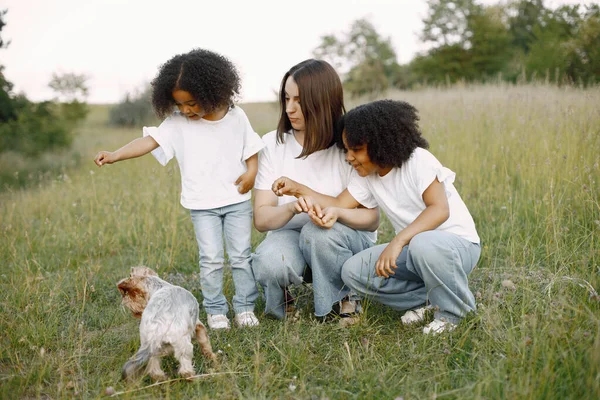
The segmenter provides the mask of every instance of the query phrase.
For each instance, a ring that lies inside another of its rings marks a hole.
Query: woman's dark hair
[[[338,75],[331,65],[324,61],[313,59],[308,59],[292,67],[283,77],[279,93],[279,100],[281,112],[277,128],[277,141],[281,144],[284,140],[284,134],[291,130],[292,126],[286,112],[286,99],[285,86],[287,80],[291,75],[298,87],[300,98],[300,104],[305,122],[305,133],[303,149],[298,158],[306,157],[314,152],[328,148],[335,142],[335,126],[337,122],[345,112],[342,84]]]
[[[233,106],[234,102],[240,91],[240,80],[238,72],[234,64],[225,57],[221,55],[205,49],[194,49],[187,53],[176,55],[161,65],[157,75],[151,83],[152,89],[152,105],[155,112],[160,118],[164,118],[172,113],[175,105],[172,93],[175,90],[187,91],[207,113],[226,105]]]
[[[428,148],[429,144],[422,134],[418,125],[418,110],[407,102],[388,100],[378,100],[354,108],[342,117],[337,131],[336,140],[339,147],[345,148],[342,139],[342,133],[345,133],[346,142],[349,148],[366,145],[369,158],[376,165],[389,167],[390,166],[401,167],[403,163],[409,159],[412,153],[417,147]]]

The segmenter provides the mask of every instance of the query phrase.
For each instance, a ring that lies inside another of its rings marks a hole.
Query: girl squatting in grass
[[[421,136],[416,109],[404,101],[380,100],[357,107],[343,116],[340,124],[341,144],[346,150],[346,159],[360,175],[352,179],[347,189],[336,198],[324,196],[294,182],[285,182],[297,194],[299,206],[308,213],[315,224],[325,228],[332,227],[344,208],[353,208],[359,205],[369,208],[380,207],[390,219],[396,234],[390,243],[368,248],[345,261],[342,268],[342,280],[349,289],[363,297],[372,299],[399,311],[410,310],[402,316],[403,323],[408,324],[423,321],[427,300],[435,309],[434,320],[423,328],[423,333],[433,334],[452,329],[469,312],[476,309],[473,295],[468,286],[468,277],[480,257],[480,240],[470,213],[453,184],[455,173],[445,167],[427,150],[428,142]]]
[[[208,324],[211,329],[227,329],[231,326],[227,316],[228,306],[223,293],[224,235],[236,293],[232,300],[236,326],[255,326],[259,323],[253,311],[258,292],[251,268],[251,244],[252,208],[250,200],[258,166],[258,153],[264,146],[262,140],[254,131],[245,113],[233,103],[240,90],[240,79],[236,68],[226,57],[207,50],[195,49],[187,53],[176,55],[162,65],[152,84],[152,105],[157,115],[165,120],[157,127],[143,127],[143,138],[136,139],[114,152],[100,151],[95,158],[95,163],[100,166],[141,156],[151,152],[164,167],[174,156],[179,164],[182,182],[181,205],[190,210],[200,254],[200,275],[204,307],[208,315]]]

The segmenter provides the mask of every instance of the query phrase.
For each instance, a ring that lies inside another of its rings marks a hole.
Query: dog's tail
[[[217,357],[215,353],[213,353],[211,344],[207,332],[206,328],[201,321],[197,320],[195,328],[196,338],[199,344],[204,357],[210,360],[215,364],[217,363]]]
[[[134,356],[129,359],[124,365],[122,371],[122,379],[127,380],[139,375],[140,371],[147,363],[150,357],[151,353],[151,348],[147,345],[141,347]]]

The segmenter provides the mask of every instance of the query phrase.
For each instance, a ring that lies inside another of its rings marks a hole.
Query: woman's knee
[[[339,242],[340,233],[335,225],[330,229],[322,228],[311,223],[306,223],[302,229],[300,235],[299,244],[301,249],[306,247],[308,245],[322,247],[326,247],[333,243]]]

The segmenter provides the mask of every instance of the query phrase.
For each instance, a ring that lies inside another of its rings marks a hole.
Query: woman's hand
[[[382,277],[388,278],[395,273],[394,272],[397,267],[396,262],[403,248],[407,243],[397,237],[395,237],[386,247],[382,253],[377,261],[376,266],[376,272],[377,276]]]
[[[295,181],[289,178],[282,176],[274,181],[272,185],[272,190],[277,196],[281,196],[286,195],[297,197],[300,195],[300,189],[301,185]]]

